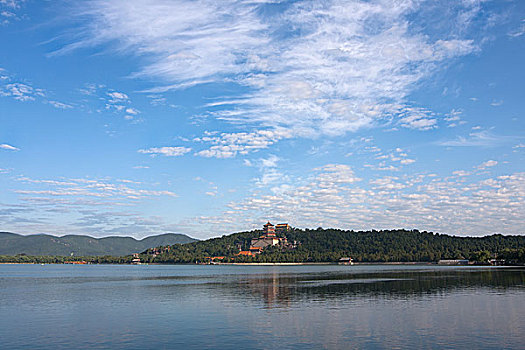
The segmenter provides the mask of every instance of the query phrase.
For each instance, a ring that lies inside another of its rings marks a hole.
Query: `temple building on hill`
[[[286,223],[280,223],[282,224],[277,224],[275,228],[275,232],[278,234],[284,234],[290,231],[291,229],[291,227]]]
[[[282,248],[289,249],[293,249],[297,246],[296,242],[290,244],[284,235],[285,233],[290,231],[291,229],[290,225],[286,224],[279,224],[276,226],[272,225],[269,221],[263,226],[263,234],[257,238],[253,238],[250,244],[250,249],[241,251],[236,255],[246,255],[253,256],[261,253],[263,249],[267,247],[278,246]],[[280,237],[277,236],[278,233]]]
[[[263,227],[263,235],[257,238],[251,239],[250,251],[252,248],[263,249],[268,246],[283,245],[283,246],[287,244],[287,240],[286,237],[276,237],[276,227],[268,221]],[[284,233],[282,228],[286,227],[289,231],[289,224],[280,224],[276,226],[281,229],[277,232]]]
[[[270,246],[279,246],[283,248],[293,249],[295,246],[288,243],[287,238],[283,235],[287,232],[291,230],[290,226],[287,223],[279,224],[275,226],[268,221],[263,227],[263,234],[257,238],[252,238],[249,250],[245,251],[240,251],[239,255],[244,255],[253,256],[262,252],[263,249]],[[277,234],[282,235],[278,238]]]
[[[263,236],[271,237],[275,237],[276,236],[275,231],[275,227],[270,222],[266,222],[268,223],[263,226]]]

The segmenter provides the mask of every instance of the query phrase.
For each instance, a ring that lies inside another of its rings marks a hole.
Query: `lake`
[[[525,268],[502,268],[390,265],[356,265],[352,266],[322,265],[289,266],[113,265],[0,265],[0,348],[5,349],[96,349],[101,348],[124,349],[154,348],[159,349],[320,349],[417,349],[525,349]]]

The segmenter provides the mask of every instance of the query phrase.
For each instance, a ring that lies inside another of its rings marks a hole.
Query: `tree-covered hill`
[[[186,263],[205,260],[205,257],[226,256],[226,261],[249,262],[333,262],[342,257],[351,256],[355,261],[368,262],[406,262],[410,261],[433,262],[443,259],[454,259],[463,258],[477,260],[480,256],[489,257],[525,248],[525,236],[506,236],[499,234],[482,237],[460,237],[413,230],[353,231],[348,231],[336,229],[320,229],[314,230],[306,230],[294,229],[286,234],[288,241],[294,241],[299,242],[296,249],[267,248],[263,253],[254,257],[236,256],[240,248],[247,249],[250,243],[250,239],[260,235],[261,231],[240,232],[230,235],[192,243],[184,245],[173,245],[159,250],[163,252],[153,258],[153,250],[146,251],[143,256],[144,260],[151,262],[166,263]]]
[[[115,237],[95,238],[87,236],[75,235],[69,235],[60,237],[42,234],[25,236],[17,234],[5,232],[0,232],[0,255],[15,255],[19,254],[36,255],[67,256],[101,256],[107,255],[116,256],[122,256],[140,252],[153,247],[194,242],[197,240],[182,234],[169,233],[145,238],[141,240],[137,240],[131,237]]]

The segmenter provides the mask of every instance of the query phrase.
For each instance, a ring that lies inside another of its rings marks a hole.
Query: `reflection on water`
[[[525,268],[472,268],[425,266],[128,266],[0,265],[0,337],[3,348],[177,348],[313,348],[471,348],[518,349],[525,345]]]
[[[522,291],[525,286],[525,270],[519,269],[487,269],[473,268],[412,269],[408,270],[398,269],[385,272],[380,270],[361,272],[355,267],[349,267],[344,271],[297,274],[278,273],[280,271],[270,271],[266,274],[245,276],[237,279],[237,283],[224,282],[221,287],[236,295],[243,296],[249,293],[264,300],[266,307],[290,305],[291,301],[300,302],[307,299],[328,301],[334,299],[344,300],[352,297],[393,299],[398,298],[417,298],[425,295],[449,293],[457,289],[464,293],[482,288],[489,293],[502,292],[508,289],[517,289]]]

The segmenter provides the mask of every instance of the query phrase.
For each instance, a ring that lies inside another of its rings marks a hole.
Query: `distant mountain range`
[[[68,235],[60,237],[45,234],[29,235],[26,236],[7,232],[0,232],[0,255],[15,255],[19,254],[36,255],[49,255],[68,256],[72,254],[75,256],[101,256],[105,255],[118,256],[128,255],[142,252],[147,249],[160,246],[191,243],[197,240],[183,234],[169,233],[148,237],[141,240],[137,240],[131,237],[114,237],[94,238],[89,236],[77,235]]]

